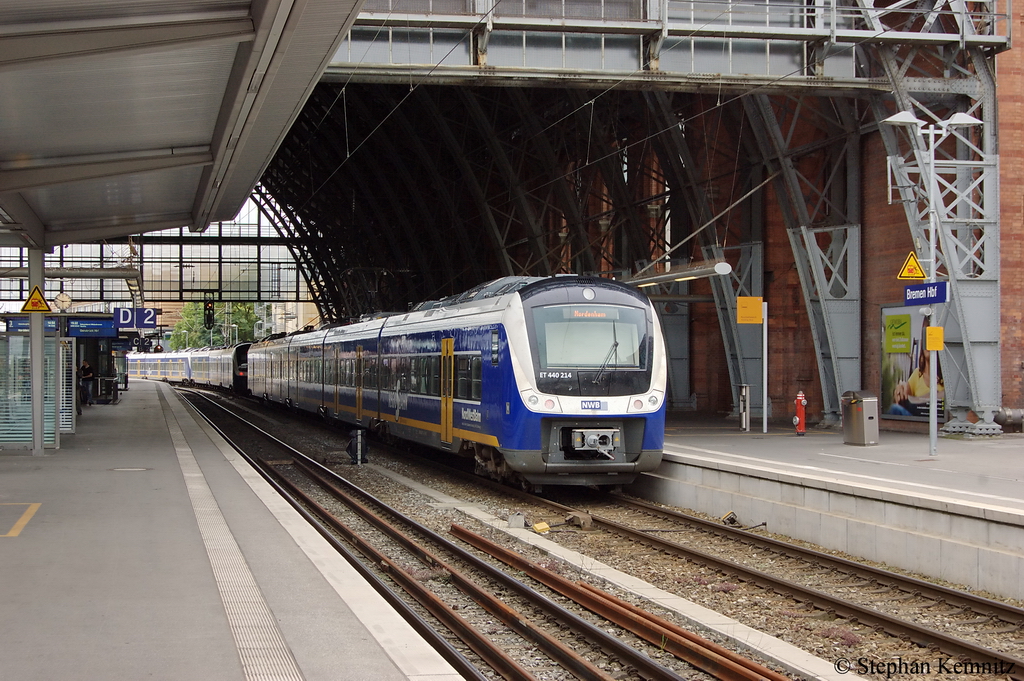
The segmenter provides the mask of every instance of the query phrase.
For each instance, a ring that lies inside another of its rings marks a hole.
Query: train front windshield
[[[649,351],[651,330],[645,309],[615,305],[572,305],[545,305],[533,309],[533,331],[538,388],[546,392],[563,395],[610,395],[631,394],[646,390],[650,382]]]

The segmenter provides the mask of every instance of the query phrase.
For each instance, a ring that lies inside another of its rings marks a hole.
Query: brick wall
[[[1024,408],[1024,319],[1021,312],[1024,307],[1024,157],[1024,70],[1019,49],[1009,51],[997,57],[997,80],[998,84],[1000,176],[1000,236],[1001,258],[1000,273],[1001,295],[1001,356],[1003,407]],[[1022,27],[1022,11],[1015,6],[1014,33],[1018,35]]]

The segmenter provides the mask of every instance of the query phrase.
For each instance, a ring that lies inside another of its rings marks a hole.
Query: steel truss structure
[[[972,408],[982,419],[971,432],[988,433],[999,402],[998,208],[991,59],[1006,46],[1005,18],[992,3],[896,3],[880,9],[855,0],[780,3],[604,0],[598,2],[488,3],[447,0],[368,0],[350,35],[263,177],[261,203],[294,245],[325,318],[337,319],[453,293],[498,276],[586,271],[621,277],[646,267],[664,271],[682,259],[727,258],[735,274],[712,284],[733,384],[759,384],[761,347],[734,319],[737,295],[762,295],[766,238],[771,222],[787,230],[813,337],[826,419],[837,419],[843,391],[861,388],[861,143],[882,118],[906,108],[931,121],[953,111],[971,112],[985,124],[945,145],[935,169],[940,179],[942,267],[954,290],[946,336],[957,377],[947,376],[947,400],[959,418]],[[921,139],[886,127],[882,131],[915,243],[926,244],[928,198]],[[679,287],[661,291],[685,300]]]

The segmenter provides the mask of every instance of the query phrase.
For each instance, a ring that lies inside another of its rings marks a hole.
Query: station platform
[[[121,395],[120,404],[85,407],[75,434],[61,436],[61,448],[35,458],[20,450],[0,453],[0,679],[75,679],[79,681],[110,681],[114,679],[257,679],[453,681],[461,678],[420,636],[207,425],[196,420],[168,386],[139,380]]]
[[[675,415],[667,424],[664,462],[655,473],[644,475],[629,491],[654,501],[687,508],[721,518],[734,514],[736,525],[748,527],[764,524],[765,530],[810,542],[820,546],[948,582],[955,587],[987,592],[994,597],[1024,600],[1024,435],[1018,433],[989,438],[938,438],[935,456],[931,454],[928,433],[880,432],[878,445],[864,446],[845,444],[842,429],[822,430],[811,428],[801,437],[790,427],[770,426],[764,434],[758,421],[749,432],[740,432],[737,422]]]

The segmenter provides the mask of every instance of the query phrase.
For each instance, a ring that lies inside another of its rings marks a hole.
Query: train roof
[[[425,301],[414,306],[410,311],[422,311],[444,307],[449,307],[467,302],[500,296],[518,291],[529,284],[546,278],[518,276],[512,276],[486,282],[459,294],[438,300]]]

